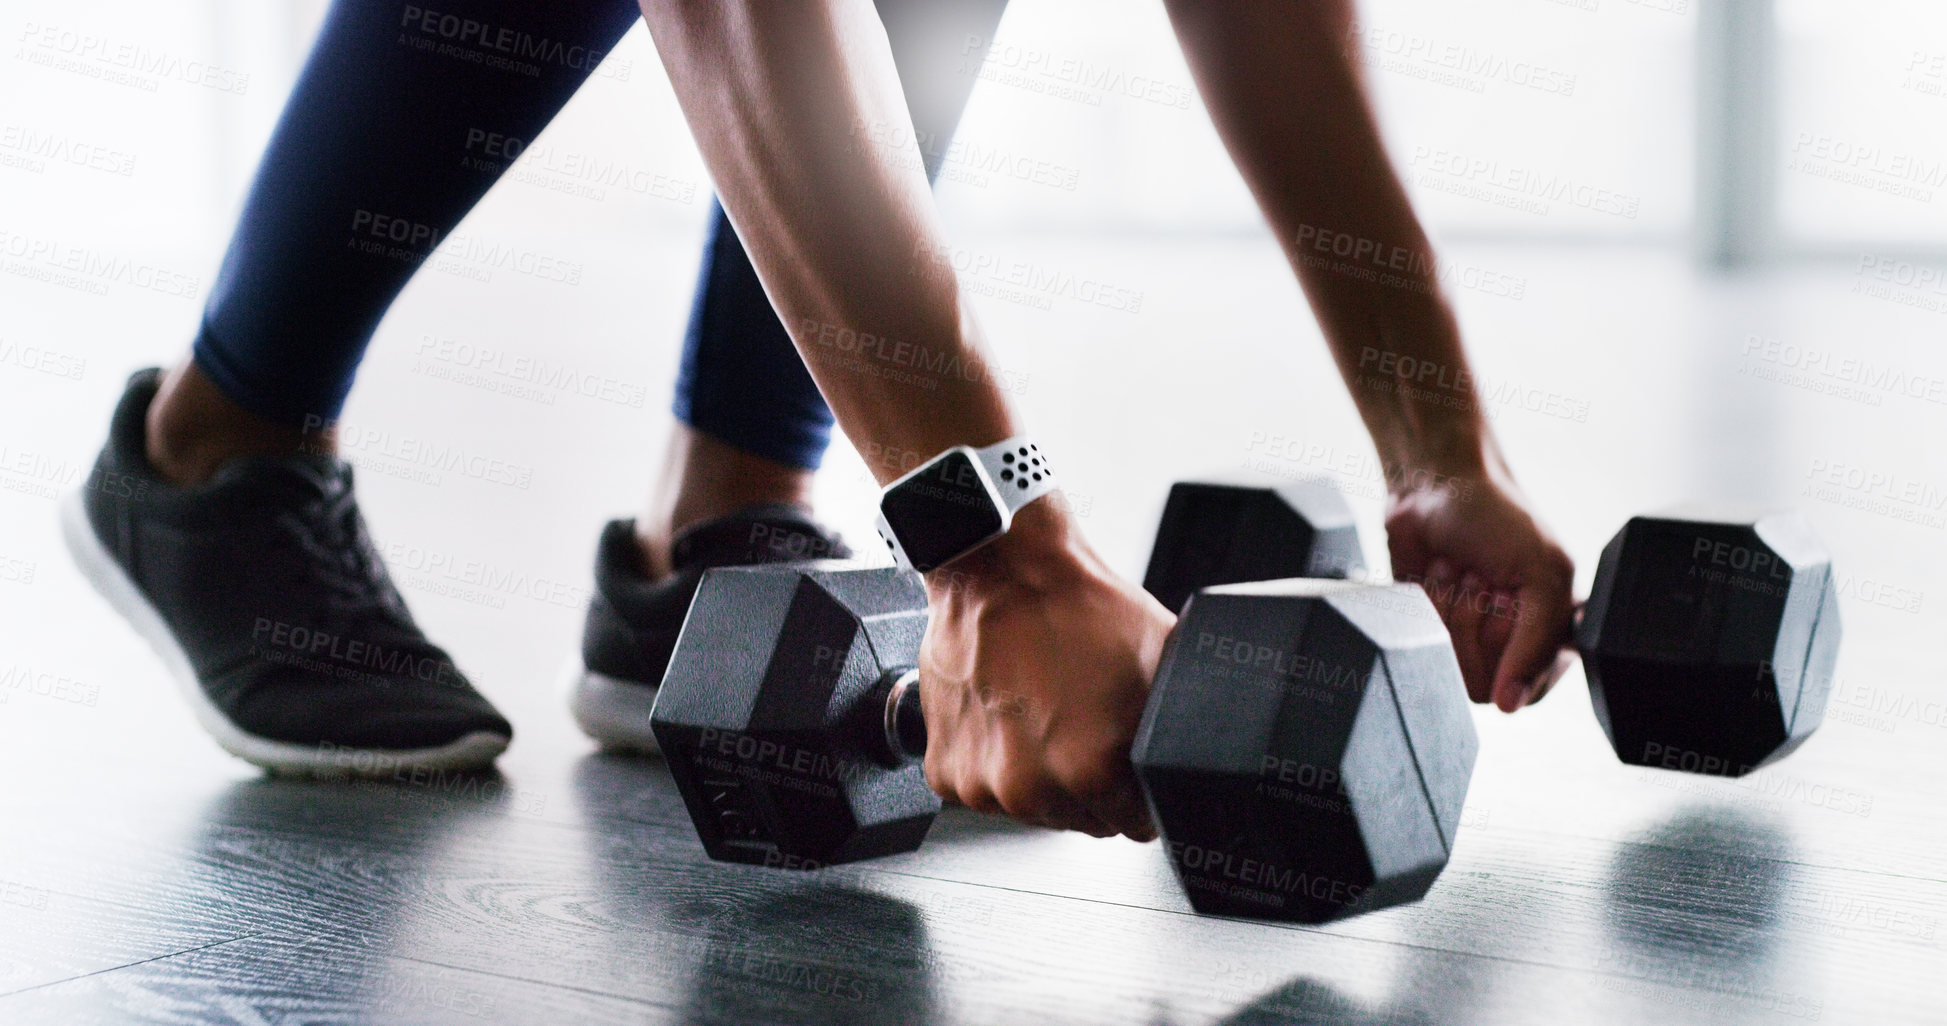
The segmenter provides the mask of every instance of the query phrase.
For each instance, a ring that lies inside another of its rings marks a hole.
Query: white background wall
[[[1395,157],[1436,237],[1675,243],[1688,234],[1692,215],[1695,0],[1366,0],[1361,37]],[[129,172],[25,171],[19,159],[0,167],[0,218],[10,230],[57,234],[63,241],[169,253],[195,267],[211,268],[243,189],[327,0],[94,0],[86,4],[7,0],[0,7],[8,57],[0,66],[0,126],[16,133],[0,154],[32,160],[17,133],[59,137],[106,152],[106,164]],[[1045,161],[1072,172],[1072,190],[964,175],[941,188],[950,222],[984,232],[1261,232],[1255,212],[1201,112],[1160,5],[1119,0],[1015,0],[999,34],[995,59],[962,127],[965,143]],[[1931,0],[1778,0],[1778,222],[1788,247],[1838,251],[1885,244],[1936,250],[1946,233],[1947,10]],[[638,27],[612,57],[614,76],[595,80],[549,133],[555,144],[707,182],[644,32]],[[623,198],[562,227],[606,234],[694,230],[702,206]],[[1077,60],[1109,83],[1144,83],[1163,103],[1111,88],[1085,88],[1083,100],[1049,100],[1036,59]],[[1601,203],[1522,204],[1500,191],[1463,195],[1466,184],[1518,175],[1601,192]],[[91,76],[114,67],[93,59],[95,46],[129,45],[176,74],[137,74],[134,86]],[[86,73],[49,65],[80,57]]]
[[[1799,243],[1837,249],[1893,243],[1939,251],[1947,246],[1947,6],[1931,0],[1874,0],[1868,3],[1836,3],[1829,0],[1779,0],[1780,37],[1780,228]]]
[[[1686,0],[1601,0],[1595,11],[1552,0],[1372,0],[1363,8],[1371,74],[1398,160],[1435,231],[1449,236],[1574,237],[1621,241],[1678,239],[1689,219],[1691,39],[1695,15],[1662,9]],[[323,0],[100,0],[83,5],[9,0],[0,6],[9,49],[30,58],[0,62],[0,113],[8,126],[66,136],[132,158],[133,174],[116,183],[97,175],[8,176],[32,191],[33,201],[0,205],[6,223],[109,243],[174,249],[209,264],[325,5]],[[1073,189],[964,177],[941,190],[951,220],[987,231],[1258,232],[1257,216],[1204,116],[1159,4],[1115,0],[1015,0],[999,34],[991,77],[976,93],[961,139],[1071,169]],[[639,27],[611,57],[618,75],[593,81],[550,132],[548,141],[700,180],[704,177],[645,33]],[[1634,217],[1556,203],[1544,215],[1419,185],[1424,180],[1456,185],[1487,165],[1492,173],[1558,177],[1634,201]],[[90,40],[138,46],[146,58],[185,68],[217,67],[225,74],[144,75],[148,86],[117,84],[34,61],[90,56]],[[650,201],[621,218],[592,210],[587,230],[615,233],[686,228],[699,212]],[[1055,81],[1035,69],[1039,54],[1082,62],[1111,86],[1085,89],[1083,100],[1051,100],[1041,90]],[[1129,96],[1139,81],[1164,102]]]

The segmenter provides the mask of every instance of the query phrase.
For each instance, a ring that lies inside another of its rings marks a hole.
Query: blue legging
[[[196,363],[231,399],[265,418],[298,427],[337,420],[368,342],[390,304],[425,259],[508,168],[507,153],[534,139],[641,14],[635,0],[424,0],[423,6],[380,0],[336,0],[273,134],[211,294],[193,350]],[[793,467],[816,468],[829,440],[832,417],[779,322],[732,227],[713,204],[709,237],[685,339],[673,410],[689,426],[741,449]],[[1006,0],[878,0],[929,176],[936,174]]]

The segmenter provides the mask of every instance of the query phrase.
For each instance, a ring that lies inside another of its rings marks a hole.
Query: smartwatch
[[[964,555],[1007,532],[1015,512],[1056,488],[1055,476],[1038,447],[1023,435],[983,448],[953,446],[883,488],[876,528],[900,567],[924,573]]]

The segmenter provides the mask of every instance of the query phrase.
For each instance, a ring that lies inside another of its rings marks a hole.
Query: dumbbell
[[[1770,512],[1693,506],[1630,519],[1603,551],[1589,598],[1575,631],[1597,716],[1618,757],[1627,764],[1737,777],[1782,758],[1802,744],[1821,723],[1830,692],[1842,633],[1830,555],[1800,513]]]
[[[1327,479],[1308,479],[1273,488],[1179,481],[1169,491],[1143,581],[1144,589],[1175,613],[1194,590],[1208,586],[1293,577],[1346,579],[1364,576],[1366,567],[1353,515],[1341,493]]]
[[[1785,757],[1821,723],[1830,690],[1841,631],[1829,555],[1800,514],[1694,506],[1631,519],[1605,548],[1571,643],[1582,656],[1597,718],[1624,763],[1734,777]],[[1222,583],[1286,576],[1356,576],[1365,570],[1350,510],[1328,483],[1267,488],[1178,483],[1171,491],[1144,587],[1170,608],[1177,609],[1193,582]]]
[[[1419,898],[1448,861],[1477,747],[1457,662],[1436,611],[1418,587],[1297,579],[1210,587],[1190,598],[1162,656],[1131,758],[1178,878],[1198,911],[1307,922],[1343,917]],[[652,712],[652,727],[707,852],[715,859],[805,869],[915,850],[941,807],[922,776],[925,730],[914,669],[926,622],[925,592],[913,573],[829,562],[711,570],[701,582]]]

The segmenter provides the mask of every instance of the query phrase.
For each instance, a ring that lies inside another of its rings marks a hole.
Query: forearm
[[[769,296],[841,426],[855,443],[928,457],[954,444],[990,444],[1016,432],[1004,398],[989,375],[976,328],[964,309],[945,249],[889,47],[870,0],[643,0],[648,25],[726,210]],[[871,461],[883,483],[911,468],[900,461]]]
[[[1290,260],[1395,489],[1430,474],[1475,474],[1496,457],[1454,317],[1441,292],[1432,250],[1387,156],[1355,59],[1351,0],[1169,0],[1170,16],[1217,129]]]

